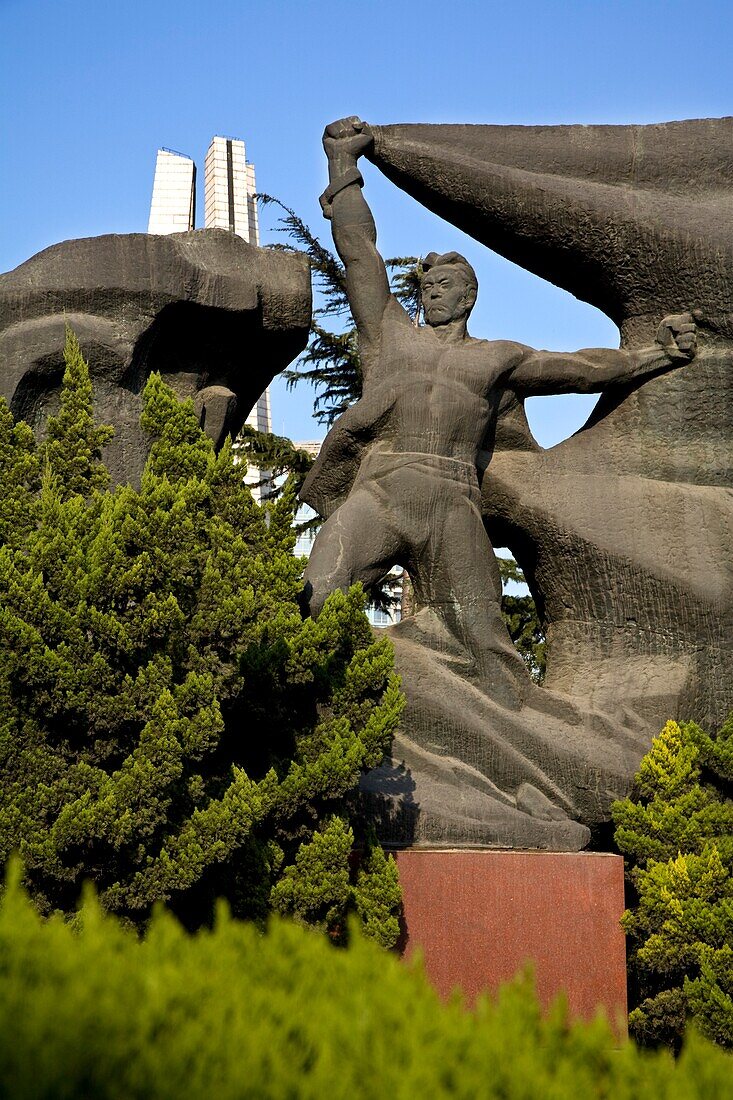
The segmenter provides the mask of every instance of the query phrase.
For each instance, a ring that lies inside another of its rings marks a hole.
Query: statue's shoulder
[[[508,359],[518,359],[524,357],[527,353],[532,351],[531,348],[518,342],[510,340],[496,340],[487,342],[495,349],[496,354]]]
[[[508,365],[521,360],[531,349],[514,341],[508,340],[492,340],[472,338],[472,344],[478,352],[485,354],[492,362],[503,365]]]
[[[468,336],[466,342],[470,348],[479,351],[490,352],[491,350],[497,342],[487,339],[470,336]]]

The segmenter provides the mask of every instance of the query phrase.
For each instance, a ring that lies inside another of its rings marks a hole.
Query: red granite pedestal
[[[411,850],[395,852],[404,898],[405,929],[404,952],[409,957],[418,947],[423,955],[427,974],[442,996],[460,986],[470,1003],[481,990],[495,989],[531,961],[541,1004],[548,1006],[562,989],[566,994],[571,1017],[589,1019],[602,1007],[611,1021],[618,1024],[626,1018],[626,975],[624,935],[618,922],[624,909],[623,861],[619,856],[597,853],[562,853],[492,850]]]

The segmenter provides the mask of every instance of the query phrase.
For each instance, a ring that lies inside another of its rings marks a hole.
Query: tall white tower
[[[212,139],[205,160],[205,227],[210,228],[224,228],[236,233],[252,244],[259,245],[259,238],[254,165],[247,163],[244,141],[217,136]]]
[[[192,159],[182,154],[164,148],[158,149],[148,227],[148,233],[157,234],[166,234],[193,230],[195,223],[195,196],[196,168]]]
[[[247,163],[244,141],[215,135],[212,140],[205,158],[205,208],[204,227],[209,228],[222,228],[237,234],[252,245],[259,245],[259,230],[254,165]],[[155,175],[148,228],[149,233],[173,233],[193,230],[195,223],[195,198],[196,166],[189,157],[167,149],[160,149],[157,155]],[[272,432],[269,387],[259,399],[246,421],[248,425],[262,432]],[[263,498],[262,488],[256,486],[268,473],[249,466],[246,479],[258,500]]]
[[[259,246],[259,232],[254,165],[247,162],[244,141],[216,136],[212,140],[206,155],[205,166],[205,228],[225,228],[238,234],[251,244]],[[247,424],[260,431],[271,432],[271,415],[268,389],[261,397],[247,420]]]
[[[250,244],[259,245],[259,232],[254,165],[247,162],[244,141],[215,135],[206,154],[204,176],[205,204],[205,228],[224,228],[241,236]],[[269,387],[261,396],[246,420],[246,424],[261,432],[272,432]],[[267,476],[266,472],[250,466],[245,479],[258,499],[262,498],[262,487],[256,488],[258,482]]]

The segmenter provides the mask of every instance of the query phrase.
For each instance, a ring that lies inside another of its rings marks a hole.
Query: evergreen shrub
[[[635,782],[639,800],[627,799],[613,805],[617,844],[626,857],[634,900],[623,921],[628,936],[631,989],[636,1004],[630,1016],[630,1029],[640,1043],[666,1043],[678,1049],[687,1021],[692,1018],[703,1033],[723,1046],[733,1047],[733,765],[733,715],[713,738],[694,723],[668,722],[642,762]]]
[[[93,423],[90,376],[72,332],[68,332],[61,410],[49,420],[45,443],[36,449],[31,431],[0,402],[0,858],[20,853],[30,894],[42,912],[74,912],[84,879],[95,882],[103,908],[143,924],[155,901],[166,901],[191,926],[209,919],[215,897],[226,897],[236,915],[262,919],[274,907],[340,934],[347,910],[356,909],[381,943],[395,942],[399,894],[394,861],[369,851],[357,874],[348,864],[353,835],[345,806],[362,770],[379,763],[395,728],[403,703],[388,641],[374,639],[365,615],[362,590],[333,594],[317,622],[302,619],[299,608],[302,562],[293,555],[293,491],[262,509],[253,499],[228,445],[217,455],[199,426],[191,401],[180,403],[158,375],[145,388],[142,423],[153,443],[141,486],[112,488],[101,457],[111,429]]]
[[[156,912],[142,940],[105,913],[89,892],[75,929],[58,916],[43,920],[16,883],[10,883],[0,910],[0,1094],[19,1100],[70,1100],[84,1096],[104,1100],[173,1100],[297,1098],[319,1100],[443,1097],[496,1100],[647,1100],[726,1100],[733,1096],[733,1058],[694,1033],[689,1036],[677,1061],[665,1050],[643,1051],[630,1041],[617,1050],[606,1022],[568,1024],[561,1005],[543,1017],[527,980],[505,987],[496,1002],[482,998],[475,1011],[467,1012],[457,999],[443,1006],[418,965],[408,966],[355,933],[347,950],[335,950],[326,938],[282,918],[274,918],[265,935],[253,923],[233,921],[222,904],[213,929],[188,934],[167,911]]]

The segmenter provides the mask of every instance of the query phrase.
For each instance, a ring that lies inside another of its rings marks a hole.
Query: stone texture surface
[[[405,125],[374,127],[374,151],[367,154],[397,184],[446,219],[508,258],[602,309],[630,336],[655,323],[662,313],[698,307],[708,329],[733,339],[733,222],[733,117],[636,126],[563,126]]]
[[[624,906],[623,860],[618,856],[596,853],[555,853],[491,851],[404,851],[395,853],[404,897],[405,929],[402,947],[407,957],[420,949],[428,977],[443,997],[460,987],[469,1002],[484,990],[496,990],[501,983],[511,980],[528,962],[533,966],[540,1003],[547,1008],[561,991],[565,993],[572,1018],[592,1019],[600,1007],[622,1033],[626,1025],[626,973],[625,940],[619,922]]]
[[[630,617],[634,600],[645,604],[622,628],[637,639],[654,619],[671,559],[669,550],[639,524],[654,519],[643,486],[630,488],[635,517],[608,507],[621,498],[600,484],[590,502],[583,496],[585,474],[618,478],[609,460],[596,455],[589,470],[575,459],[542,475],[544,456],[531,437],[521,403],[530,395],[604,391],[604,402],[661,383],[693,390],[701,384],[694,356],[694,326],[683,296],[671,303],[679,312],[666,316],[662,301],[638,331],[639,347],[566,353],[537,351],[512,342],[475,339],[466,326],[477,292],[475,272],[457,252],[425,255],[421,284],[424,324],[416,327],[391,293],[356,160],[367,154],[401,184],[453,217],[457,195],[469,211],[483,201],[488,179],[471,151],[480,147],[482,128],[447,128],[454,144],[443,142],[444,127],[370,128],[354,117],[331,123],[324,135],[330,182],[321,202],[345,268],[348,297],[358,330],[363,380],[362,398],[335,423],[302,490],[302,498],[325,517],[306,568],[304,598],[316,616],[329,592],[359,580],[368,588],[396,564],[408,569],[418,610],[390,631],[408,704],[390,759],[363,779],[362,791],[384,841],[394,845],[528,847],[577,851],[608,827],[611,802],[623,796],[680,679],[680,668],[642,645],[635,664],[613,657],[593,684],[583,672],[607,659],[583,606],[573,621],[576,649],[552,663],[546,687],[534,686],[510,641],[500,613],[501,583],[484,522],[490,516],[490,532],[515,549],[548,618],[554,658],[556,620],[578,603],[573,586],[595,597],[606,615]],[[613,536],[619,557],[643,547],[657,588],[644,587],[644,577],[622,597],[592,555],[583,557],[582,539],[572,525],[584,525],[598,558],[608,554],[599,529]],[[561,242],[588,237],[588,216],[575,210],[561,226]],[[667,504],[661,534],[681,543]],[[517,202],[517,230],[533,223],[520,216],[529,201],[526,186]],[[600,231],[586,243],[594,258],[602,237]],[[724,522],[714,536],[722,547],[727,531]],[[593,528],[595,511],[603,511],[596,537]],[[541,176],[536,204],[545,202]],[[661,627],[666,645],[670,632],[666,620]]]
[[[115,437],[104,456],[116,481],[138,480],[147,454],[147,442],[139,427],[142,390],[150,371],[159,370],[180,397],[193,397],[200,411],[203,425],[218,445],[228,433],[235,434],[270,380],[300,352],[306,343],[311,315],[311,291],[308,264],[304,255],[268,251],[251,246],[233,233],[217,229],[167,235],[111,235],[64,242],[48,248],[0,278],[0,391],[16,414],[41,431],[48,415],[57,406],[63,369],[64,322],[73,325],[89,363],[95,389],[96,416],[115,427]]]
[[[692,717],[714,726],[733,703],[733,494],[733,118],[638,126],[528,127],[415,125],[375,128],[374,160],[388,176],[423,203],[493,249],[602,309],[620,326],[623,347],[638,348],[649,340],[660,315],[677,309],[694,310],[699,330],[699,354],[694,366],[647,380],[608,388],[583,430],[559,446],[542,452],[529,433],[519,394],[505,400],[491,463],[483,483],[483,509],[494,542],[511,546],[547,619],[549,646],[547,685],[638,728],[647,741],[669,716]]]

